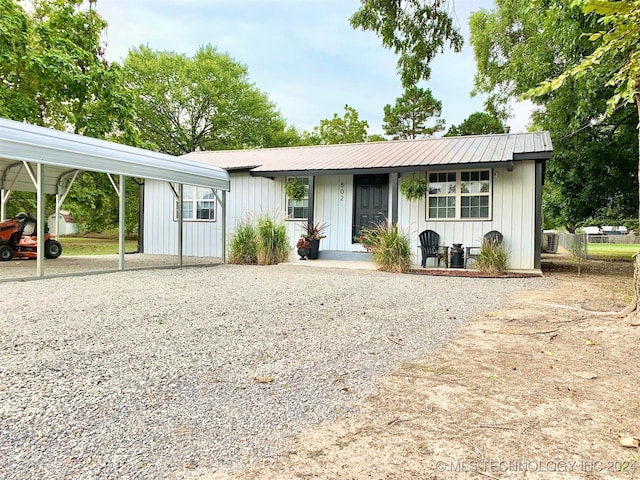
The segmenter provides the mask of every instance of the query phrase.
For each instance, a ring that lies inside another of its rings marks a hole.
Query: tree
[[[636,0],[621,0],[617,1],[601,0],[575,0],[573,5],[579,5],[585,14],[596,14],[599,26],[604,29],[592,34],[588,39],[597,46],[592,52],[582,58],[578,64],[565,69],[562,73],[551,80],[547,80],[540,85],[525,92],[524,97],[540,97],[549,94],[563,86],[569,80],[592,76],[607,78],[605,85],[616,88],[607,101],[606,115],[611,116],[621,105],[635,104],[637,116],[640,117],[640,28],[640,3]],[[640,255],[636,254],[634,275],[635,291],[634,299],[624,313],[640,315]],[[637,132],[638,153],[637,173],[640,177],[640,127]],[[640,187],[638,193],[640,198]],[[640,219],[640,209],[638,215]]]
[[[286,123],[266,94],[257,89],[248,79],[247,68],[233,60],[230,56],[218,52],[211,45],[201,47],[192,58],[173,52],[159,52],[143,46],[130,50],[124,64],[128,87],[137,99],[134,104],[135,122],[142,139],[155,149],[165,153],[179,155],[198,150],[210,150],[276,146],[293,141],[294,135],[286,131]]]
[[[607,86],[606,67],[587,76],[568,79],[561,88],[532,99],[540,108],[532,115],[534,128],[549,130],[554,142],[554,157],[548,162],[545,191],[543,202],[546,223],[552,220],[572,231],[587,218],[610,218],[618,214],[618,221],[638,212],[637,174],[629,175],[629,166],[638,160],[637,142],[628,142],[636,132],[637,116],[633,108],[622,107],[607,119],[603,119],[607,100],[613,93],[613,87]],[[487,110],[506,118],[509,100],[518,97],[544,80],[561,74],[564,69],[571,68],[596,48],[585,35],[593,33],[598,23],[593,15],[586,15],[578,8],[559,0],[497,0],[495,10],[475,12],[471,18],[471,42],[474,48],[478,72],[475,79],[475,91],[489,94]],[[614,66],[612,59],[603,59],[602,65]]]
[[[449,4],[449,0],[361,0],[361,7],[353,15],[350,20],[352,27],[375,32],[381,39],[383,46],[394,51],[399,57],[397,64],[403,87],[407,88],[416,84],[421,80],[429,80],[431,73],[429,65],[437,53],[443,52],[446,43],[457,52],[461,50],[463,42],[462,34],[454,27],[454,17],[447,8]]]
[[[333,113],[333,118],[320,120],[319,126],[314,127],[312,132],[303,132],[303,144],[310,145],[319,145],[340,144],[365,142],[367,138],[368,121],[359,119],[358,111],[346,104],[344,108],[345,112],[344,117],[339,117],[337,113]]]
[[[370,134],[369,136],[368,134],[366,141],[369,142],[376,142],[387,141],[387,139],[385,136],[378,134]]]
[[[473,113],[458,125],[452,125],[444,136],[480,135],[502,133],[505,131],[501,120],[495,116],[482,112]]]
[[[100,43],[100,34],[107,24],[93,8],[92,1],[89,9],[82,9],[83,0],[32,0],[32,7],[28,12],[14,0],[3,0],[0,4],[0,81],[4,86],[0,91],[0,116],[99,138],[120,139],[130,144],[136,143],[129,121],[129,98],[122,88],[120,68],[117,64],[109,65],[104,58],[104,50]]]
[[[0,84],[0,116],[93,137],[107,139],[136,146],[138,141],[131,122],[131,99],[123,87],[122,70],[118,64],[109,64],[104,57],[104,49],[100,42],[100,34],[107,24],[95,11],[93,1],[84,9],[82,0],[33,0],[29,9],[25,9],[15,0],[0,0]],[[110,182],[103,173],[86,172],[76,182],[69,193],[64,206],[93,231],[100,231],[117,226],[118,202]],[[7,204],[7,215],[13,216],[20,211],[33,211],[36,205],[34,193],[15,192]],[[133,198],[128,209],[127,230],[134,231],[137,223],[138,199]],[[137,184],[128,178],[127,195],[137,196]],[[45,211],[52,212],[56,205],[48,195],[45,199]]]
[[[383,130],[388,135],[392,135],[394,139],[415,139],[419,137],[426,137],[444,129],[444,121],[439,118],[442,110],[442,103],[434,98],[430,89],[424,89],[414,86],[406,89],[401,97],[397,98],[394,106],[387,104],[384,108],[384,119]],[[427,127],[425,122],[432,117],[436,117],[435,126]]]

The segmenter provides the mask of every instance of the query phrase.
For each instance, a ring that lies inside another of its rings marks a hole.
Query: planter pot
[[[319,244],[320,240],[314,239],[316,240],[311,240],[311,248],[309,253],[308,256],[309,259],[318,259],[319,253]]]
[[[309,255],[310,249],[304,248],[299,248],[298,247],[297,252],[300,257],[300,260],[305,260],[308,258],[305,258]]]

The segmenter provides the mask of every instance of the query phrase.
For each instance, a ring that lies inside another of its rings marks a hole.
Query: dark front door
[[[387,217],[388,207],[388,185],[389,181],[387,173],[378,175],[358,175],[354,176],[354,210],[352,236],[358,238],[362,228],[369,228],[380,222],[384,222]]]

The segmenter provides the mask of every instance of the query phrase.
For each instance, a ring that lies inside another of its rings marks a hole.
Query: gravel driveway
[[[545,279],[481,279],[389,274],[374,271],[294,266],[254,267],[225,265],[216,267],[140,271],[0,284],[0,478],[25,479],[183,478],[193,470],[212,469],[271,459],[287,448],[290,437],[302,427],[353,413],[356,402],[375,389],[377,379],[403,362],[427,356],[478,313],[494,309],[518,289],[544,287]]]

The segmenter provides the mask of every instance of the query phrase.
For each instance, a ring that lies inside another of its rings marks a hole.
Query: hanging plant
[[[427,181],[425,177],[416,177],[413,175],[404,180],[400,187],[401,193],[409,200],[416,200],[422,198],[426,195],[428,187]]]
[[[307,186],[301,182],[294,179],[290,179],[285,185],[285,192],[288,198],[294,200],[302,200],[307,194]]]

